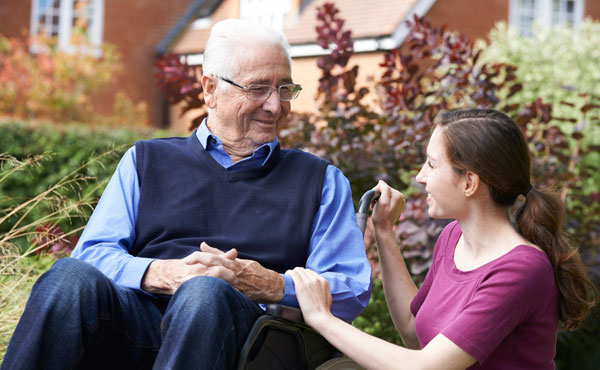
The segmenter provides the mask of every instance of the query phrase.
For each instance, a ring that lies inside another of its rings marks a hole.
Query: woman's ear
[[[476,193],[480,186],[480,180],[479,176],[475,173],[470,171],[467,171],[464,176],[465,178],[464,189],[464,193],[465,197],[470,197],[474,195]]]
[[[215,94],[217,90],[217,86],[215,82],[212,77],[205,75],[201,76],[201,82],[203,89],[205,103],[209,109],[214,109],[216,106],[216,96]]]

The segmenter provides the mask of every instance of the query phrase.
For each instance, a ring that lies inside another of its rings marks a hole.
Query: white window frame
[[[566,10],[566,2],[570,0],[534,0],[535,6],[533,20],[536,23],[546,27],[551,27],[557,25],[565,24],[567,19]],[[521,0],[510,0],[509,7],[509,24],[517,30],[521,34],[527,35],[530,34],[531,30],[522,29],[520,21],[522,13]],[[573,27],[577,27],[583,21],[585,0],[574,0],[573,21]],[[553,18],[553,9],[554,1],[559,1],[560,9],[558,22],[555,22]]]
[[[56,0],[31,0],[31,19],[30,34],[34,39],[31,45],[31,51],[35,53],[40,52],[44,50],[41,46],[35,43],[35,36],[42,34],[46,36],[57,36],[57,49],[70,53],[78,51],[88,52],[98,56],[101,54],[100,48],[103,40],[104,0],[88,0],[92,6],[93,12],[90,19],[90,25],[87,31],[87,38],[92,49],[81,50],[81,46],[72,44],[71,42],[73,27],[74,6],[77,0],[59,0],[60,4],[58,10],[59,23],[56,35],[48,29],[41,29],[42,24],[39,21],[42,3],[53,4]]]
[[[273,28],[282,31],[285,24],[285,19],[291,8],[291,0],[240,0],[240,18],[250,20]]]

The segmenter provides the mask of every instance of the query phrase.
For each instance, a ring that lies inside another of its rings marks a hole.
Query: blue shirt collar
[[[229,161],[232,161],[223,148],[222,143],[218,137],[210,132],[206,124],[206,117],[196,131],[196,135],[204,149],[208,152],[225,167],[231,167],[234,163],[222,163],[222,161],[217,159],[214,154],[220,157],[224,156],[229,157]],[[260,159],[260,165],[263,165],[271,155],[278,144],[278,139],[276,138],[272,141],[264,144],[255,150],[251,156],[237,163],[240,163],[252,159]]]

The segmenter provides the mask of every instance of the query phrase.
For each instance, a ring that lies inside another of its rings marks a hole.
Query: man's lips
[[[274,120],[269,120],[255,119],[253,120],[259,123],[264,125],[268,125],[271,126],[276,125],[276,121]]]

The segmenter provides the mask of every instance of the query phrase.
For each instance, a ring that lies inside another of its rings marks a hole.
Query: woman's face
[[[427,147],[427,160],[416,177],[417,181],[424,186],[428,194],[427,201],[429,207],[428,212],[432,218],[459,218],[464,209],[464,196],[463,189],[464,183],[461,175],[457,174],[451,165],[448,157],[444,140],[442,133],[445,128],[436,127],[433,132]]]

